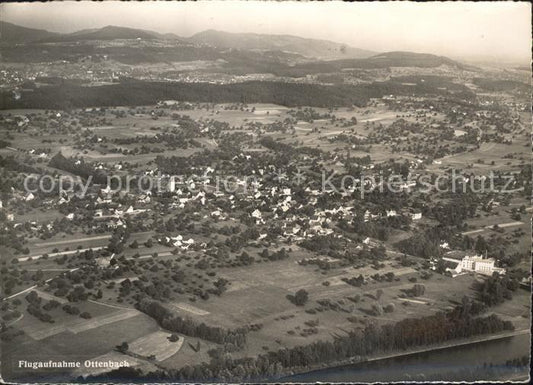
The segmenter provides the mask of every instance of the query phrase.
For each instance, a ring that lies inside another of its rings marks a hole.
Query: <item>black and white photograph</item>
[[[463,383],[486,382],[530,383],[532,238],[532,4],[527,1],[472,2],[227,1],[96,1],[2,2],[0,6],[0,382],[8,384],[281,383]]]

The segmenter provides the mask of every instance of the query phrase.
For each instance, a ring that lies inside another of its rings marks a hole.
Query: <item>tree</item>
[[[88,319],[92,318],[91,314],[87,312],[84,312],[80,314],[80,317],[86,319]]]
[[[296,305],[299,306],[303,306],[308,300],[308,293],[305,289],[300,289],[294,294],[296,295],[288,295],[287,298]]]
[[[478,236],[476,240],[475,249],[477,253],[483,254],[488,248],[487,242],[486,241],[482,236]]]
[[[415,284],[410,291],[411,296],[416,297],[423,295],[425,291],[425,286],[422,284]]]
[[[129,350],[129,346],[127,342],[123,341],[122,344],[117,346],[116,348],[119,352],[124,353],[128,351]]]
[[[176,342],[179,341],[179,336],[177,334],[173,333],[172,332],[171,336],[168,337],[168,340],[172,342]]]
[[[380,316],[383,314],[384,310],[380,303],[375,302],[377,303],[372,304],[372,314],[375,316]]]

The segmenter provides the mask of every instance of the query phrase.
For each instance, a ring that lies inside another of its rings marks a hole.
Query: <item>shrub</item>
[[[91,314],[87,312],[84,312],[80,314],[80,317],[86,319],[88,319],[92,318]]]

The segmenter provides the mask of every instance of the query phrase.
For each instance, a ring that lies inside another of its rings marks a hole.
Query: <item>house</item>
[[[113,259],[115,255],[115,254],[110,255],[112,256],[106,257],[99,257],[95,259],[96,263],[99,268],[106,268],[110,266],[112,258]]]
[[[422,213],[418,212],[420,213],[412,213],[411,216],[412,220],[418,220],[422,218]]]

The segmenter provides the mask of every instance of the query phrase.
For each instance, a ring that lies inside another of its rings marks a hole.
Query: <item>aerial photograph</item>
[[[525,383],[530,382],[532,234],[532,7],[530,2],[371,2],[221,1],[180,2],[3,2],[0,6],[0,382],[10,384],[59,383],[331,383],[459,382],[494,381]]]

